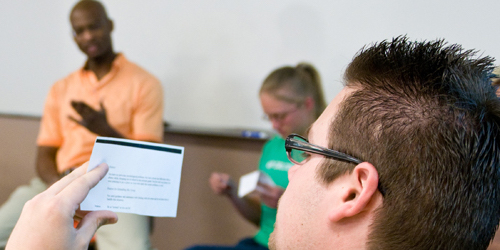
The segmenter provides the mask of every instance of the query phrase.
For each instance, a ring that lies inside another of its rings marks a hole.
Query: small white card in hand
[[[113,138],[103,137],[97,137],[88,166],[88,172],[101,163],[108,164],[109,170],[105,177],[91,190],[86,198],[80,205],[81,210],[93,211],[98,210],[110,210],[116,212],[132,213],[142,215],[160,217],[176,217],[184,149],[183,147],[174,146],[163,144]]]
[[[260,188],[259,183],[265,184],[271,186],[275,186],[275,184],[271,178],[266,174],[258,170],[251,172],[240,177],[239,183],[238,194],[239,197],[243,197],[246,195],[255,191],[261,191]]]

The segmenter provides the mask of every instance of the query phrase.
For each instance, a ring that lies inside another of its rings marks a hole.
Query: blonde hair
[[[267,76],[260,89],[259,94],[266,93],[272,94],[274,96],[278,99],[287,102],[301,104],[307,97],[312,97],[315,103],[315,118],[318,118],[326,107],[326,101],[325,101],[319,74],[315,68],[311,64],[305,63],[299,63],[294,67],[290,66],[286,66],[276,69]],[[278,91],[285,88],[293,92],[294,96],[288,96],[278,93]]]
[[[498,87],[500,87],[500,66],[498,66],[494,68],[493,72],[492,72],[494,76],[491,78],[492,82],[492,85]]]

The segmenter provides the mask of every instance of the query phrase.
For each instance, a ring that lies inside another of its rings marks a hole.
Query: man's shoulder
[[[53,84],[53,88],[56,87],[63,87],[76,81],[78,81],[80,80],[80,76],[82,69],[83,68],[80,68],[59,79]]]
[[[120,54],[120,58],[117,59],[120,60],[120,68],[122,72],[132,77],[136,77],[144,80],[148,80],[156,82],[160,83],[159,82],[159,80],[150,72],[141,66],[136,63],[129,60],[122,54]]]

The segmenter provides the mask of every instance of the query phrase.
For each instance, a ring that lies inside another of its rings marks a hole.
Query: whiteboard
[[[412,40],[430,40],[444,37],[448,42],[461,44],[467,49],[477,49],[484,55],[500,57],[498,17],[485,11],[500,9],[500,1],[428,0],[412,1],[388,0],[200,0],[102,0],[116,26],[112,36],[115,50],[124,53],[128,58],[148,70],[161,80],[164,89],[165,103],[164,119],[172,124],[214,128],[243,128],[270,129],[271,125],[261,119],[263,113],[258,98],[258,90],[263,79],[275,68],[304,61],[314,64],[321,74],[327,101],[331,100],[342,88],[342,72],[354,55],[363,45],[405,34]],[[0,23],[1,36],[0,43],[0,75],[3,82],[0,86],[0,113],[38,116],[42,114],[45,97],[53,83],[83,65],[85,58],[73,42],[68,18],[69,12],[75,1],[61,0],[2,0]]]

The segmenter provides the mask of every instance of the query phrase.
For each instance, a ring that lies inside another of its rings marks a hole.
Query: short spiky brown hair
[[[488,57],[476,58],[476,51],[464,50],[458,45],[448,45],[442,40],[435,41],[411,42],[405,37],[399,37],[389,41],[384,41],[362,49],[354,58],[346,70],[345,77],[346,86],[353,87],[357,90],[342,102],[337,116],[331,126],[329,147],[349,154],[371,163],[377,168],[380,182],[384,188],[385,194],[383,204],[377,211],[368,240],[369,249],[486,249],[496,230],[500,219],[500,102],[489,79],[492,68],[492,59]],[[326,183],[353,169],[355,165],[326,159],[317,175]]]

